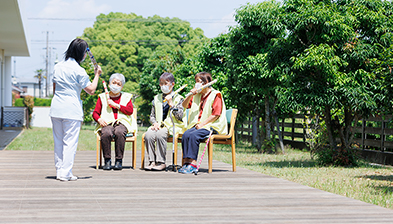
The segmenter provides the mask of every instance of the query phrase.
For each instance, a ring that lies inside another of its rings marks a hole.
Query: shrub
[[[34,106],[49,106],[51,105],[51,101],[52,99],[35,98],[34,98]]]
[[[325,148],[320,148],[314,152],[315,159],[319,165],[323,166],[327,166],[331,165],[335,166],[354,167],[358,166],[359,164],[360,157],[356,149],[351,149],[340,147],[333,149],[327,147]]]
[[[34,102],[34,97],[32,96],[28,96],[30,95],[24,97],[24,101],[23,101],[25,106],[28,107],[29,118],[31,121],[31,116],[33,112]]]
[[[15,99],[15,101],[14,106],[17,107],[25,107],[24,100],[24,98],[17,98],[19,99]]]

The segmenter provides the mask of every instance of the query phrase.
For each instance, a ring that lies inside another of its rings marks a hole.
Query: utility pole
[[[49,75],[48,71],[49,69],[48,67],[49,63],[48,58],[49,52],[48,41],[49,31],[47,31],[46,40],[46,81],[45,96],[48,97],[49,95],[49,90],[48,92],[49,84],[49,80],[48,73]]]

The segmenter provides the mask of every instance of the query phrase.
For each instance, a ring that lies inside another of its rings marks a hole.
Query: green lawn
[[[262,154],[258,153],[249,144],[241,142],[236,147],[237,166],[253,170],[268,175],[274,176],[333,193],[345,196],[391,209],[393,209],[393,168],[384,166],[371,165],[364,163],[361,167],[355,168],[329,167],[319,167],[310,157],[309,153],[294,149],[286,148],[286,154]],[[53,143],[52,130],[49,128],[32,128],[25,131],[6,148],[6,150],[53,150]],[[96,139],[93,131],[95,127],[89,126],[83,126],[80,134],[78,150],[96,150]],[[230,147],[223,145],[214,145],[214,159],[222,161],[227,163],[231,163],[231,152]],[[147,128],[139,128],[138,132],[138,136],[142,136]],[[141,150],[141,138],[138,137],[137,149]],[[167,147],[172,147],[170,143]],[[202,151],[204,146],[200,146]]]

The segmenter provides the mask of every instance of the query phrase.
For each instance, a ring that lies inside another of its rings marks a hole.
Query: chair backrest
[[[228,124],[230,127],[229,126],[229,131],[228,135],[231,136],[234,134],[234,129],[237,115],[238,111],[238,109],[230,109],[226,110],[226,116]]]
[[[134,107],[133,110],[133,114],[132,115],[134,119],[137,119],[137,108]]]

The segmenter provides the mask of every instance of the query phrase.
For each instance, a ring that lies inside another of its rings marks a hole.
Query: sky
[[[101,13],[107,14],[111,12],[134,13],[145,18],[156,15],[172,18],[176,17],[190,22],[192,28],[201,28],[206,36],[210,39],[228,31],[228,26],[236,25],[233,16],[237,8],[248,3],[255,4],[263,0],[158,0],[76,0],[22,0],[22,12],[26,18],[28,38],[30,39],[30,57],[13,57],[13,65],[12,74],[16,76],[19,80],[24,79],[31,79],[36,75],[35,71],[39,69],[45,70],[46,66],[46,41],[48,35],[48,44],[49,72],[53,71],[53,66],[56,59],[63,60],[64,53],[71,41],[78,36],[82,36],[84,28],[92,27],[96,17]]]

